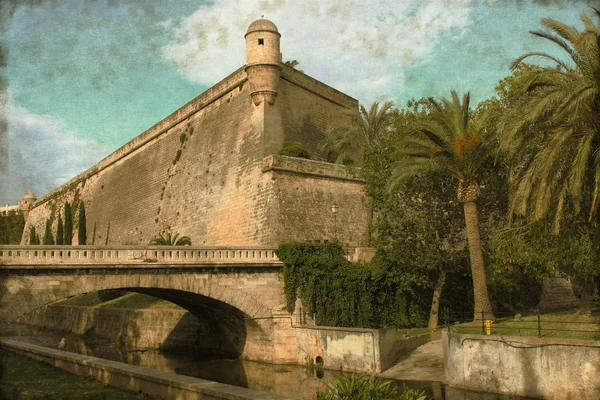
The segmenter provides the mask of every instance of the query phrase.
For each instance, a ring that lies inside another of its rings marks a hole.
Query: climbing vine
[[[420,301],[411,288],[396,281],[380,261],[376,260],[369,263],[351,263],[345,257],[341,245],[334,243],[323,244],[294,242],[282,244],[275,252],[284,265],[282,271],[285,287],[286,311],[294,312],[296,299],[300,298],[309,316],[313,317],[317,324],[335,326],[374,328],[386,326],[413,326],[426,324],[427,302]]]

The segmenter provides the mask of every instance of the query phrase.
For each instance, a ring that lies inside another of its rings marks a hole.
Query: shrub
[[[191,245],[191,238],[188,236],[180,236],[177,232],[173,235],[169,232],[164,236],[161,234],[151,240],[150,245],[169,246],[176,246]]]
[[[372,375],[367,379],[365,373],[358,375],[353,373],[349,375],[336,376],[332,382],[328,382],[326,391],[317,393],[317,400],[386,400],[390,399],[413,400],[427,400],[426,395],[424,391],[419,389],[411,389],[404,386],[399,398],[397,388],[393,386],[391,381],[385,381]]]
[[[297,142],[286,142],[281,149],[278,154],[284,156],[294,157],[298,158],[311,159],[310,155],[305,147],[301,143]]]

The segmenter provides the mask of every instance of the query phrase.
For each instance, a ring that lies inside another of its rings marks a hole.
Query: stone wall
[[[271,222],[271,229],[280,242],[298,240],[323,241],[333,241],[336,230],[338,241],[350,247],[358,247],[368,242],[368,233],[366,228],[369,224],[370,208],[364,193],[364,182],[352,174],[343,166],[329,163],[278,156],[272,156],[264,160],[263,171],[270,172],[274,193],[270,206],[275,212],[276,217]],[[340,207],[335,219],[329,207],[336,202]]]
[[[338,166],[329,167],[337,174],[321,174],[291,173],[264,169],[263,165],[280,150],[285,141],[298,141],[304,144],[318,161],[326,157],[319,148],[329,123],[344,116],[348,110],[358,108],[357,101],[287,66],[283,66],[278,95],[274,105],[265,102],[253,105],[247,73],[241,68],[88,170],[38,200],[32,210],[25,226],[22,243],[27,244],[31,225],[42,237],[46,219],[50,220],[56,233],[58,215],[62,212],[65,202],[73,203],[74,227],[73,244],[77,244],[77,205],[83,200],[86,210],[87,244],[104,245],[123,245],[146,244],[159,233],[168,231],[190,236],[194,245],[252,246],[256,245],[275,246],[286,240],[324,240],[331,237],[332,217],[329,208],[333,201],[341,204],[339,225],[340,239],[356,246],[367,245],[367,206],[360,179],[339,178],[349,173]],[[309,227],[303,224],[302,215],[308,215]]]
[[[321,150],[320,146],[326,137],[325,133],[332,121],[348,117],[348,111],[357,111],[358,107],[358,101],[288,66],[284,66],[279,87],[280,92],[276,105],[281,116],[280,134],[285,142],[299,142],[304,144],[313,159],[326,162],[327,156],[326,151]],[[347,111],[340,116],[340,109]]]
[[[18,322],[35,327],[53,330],[71,332],[78,335],[85,335],[90,329],[94,329],[95,334],[105,339],[117,340],[125,345],[129,350],[150,349],[172,349],[185,348],[208,351],[218,348],[218,340],[207,334],[212,330],[187,311],[182,309],[120,309],[104,307],[87,307],[55,304],[40,308],[20,318]]]
[[[565,399],[585,399],[600,398],[600,350],[594,341],[560,339],[550,339],[530,337],[511,337],[458,334],[444,330],[443,335],[445,374],[448,385],[474,390],[540,398]]]
[[[84,335],[91,327],[98,336],[123,342],[129,350],[154,348],[167,349],[193,349],[195,354],[216,354],[221,345],[221,338],[210,334],[213,330],[208,320],[197,318],[185,310],[146,309],[134,310],[103,307],[99,308],[61,305],[60,303],[40,308],[20,318],[17,322],[39,328],[71,332],[78,335]],[[409,352],[428,340],[415,339],[420,342],[415,346],[414,340],[397,340],[395,328],[375,329],[341,328],[317,326],[295,326],[290,315],[281,314],[275,315],[276,327],[273,346],[276,351],[272,361],[304,365],[316,363],[316,358],[320,356],[324,368],[357,371],[380,372],[390,367],[400,356]]]

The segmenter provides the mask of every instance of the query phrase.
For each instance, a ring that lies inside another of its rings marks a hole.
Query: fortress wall
[[[46,219],[52,219],[55,234],[57,217],[66,202],[73,203],[74,241],[77,245],[77,205],[81,199],[86,206],[87,244],[106,245],[145,244],[160,233],[168,231],[190,236],[194,245],[250,246],[255,245],[275,246],[287,240],[331,240],[333,236],[333,217],[329,208],[333,202],[341,205],[338,221],[338,238],[345,243],[360,246],[367,245],[368,209],[362,187],[363,182],[349,175],[344,167],[324,163],[275,156],[285,140],[302,142],[316,160],[324,160],[326,155],[318,149],[328,125],[347,110],[358,108],[357,101],[287,66],[283,66],[276,102],[272,105],[265,101],[255,106],[250,95],[251,88],[243,67],[113,153],[98,164],[40,199],[31,212],[25,228],[22,243],[29,243],[29,226],[33,225],[42,238]]]
[[[263,169],[271,175],[274,183],[274,208],[278,212],[273,227],[279,241],[305,240],[334,241],[334,219],[330,206],[335,203],[340,205],[336,223],[338,240],[349,247],[368,245],[368,227],[370,216],[370,210],[367,198],[364,194],[364,182],[349,172],[347,168],[341,165],[289,157],[275,156],[266,159]]]
[[[264,105],[254,106],[249,95],[244,71],[240,69],[230,76],[87,171],[40,199],[30,214],[22,242],[28,243],[30,225],[34,225],[42,237],[46,218],[53,218],[53,232],[56,232],[56,217],[66,201],[82,199],[86,207],[88,244],[133,244],[146,243],[160,232],[169,229],[173,232],[191,236],[194,244],[218,245],[222,244],[235,245],[251,245],[262,244],[266,229],[261,229],[265,208],[256,205],[265,203],[267,186],[261,182],[261,170]],[[74,223],[78,222],[74,207]],[[78,231],[74,228],[75,244]]]
[[[287,142],[299,142],[305,145],[313,160],[327,161],[327,153],[320,150],[319,147],[325,138],[325,133],[331,123],[339,119],[349,110],[358,110],[358,101],[288,66],[283,66],[276,105],[280,110],[282,122],[283,140]]]

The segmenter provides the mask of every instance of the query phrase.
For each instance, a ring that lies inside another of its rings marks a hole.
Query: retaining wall
[[[152,348],[171,349],[179,347],[193,347],[195,352],[202,351],[208,352],[219,346],[218,339],[209,335],[210,327],[184,310],[136,310],[69,306],[56,304],[43,307],[21,318],[19,322],[36,327],[53,330],[69,331],[82,336],[89,329],[94,328],[95,333],[106,338],[119,338],[130,349],[145,349]],[[397,340],[395,328],[373,329],[324,327],[325,326],[293,326],[291,317],[275,316],[274,343],[274,362],[304,365],[317,362],[317,356],[322,360],[324,368],[363,372],[381,372],[392,366],[399,357],[410,352],[431,339],[429,334],[403,340]]]
[[[219,399],[238,400],[262,399],[279,400],[287,400],[291,398],[214,382],[187,376],[159,372],[155,370],[62,351],[8,339],[0,339],[0,344],[3,348],[47,363],[77,375],[89,377],[108,385],[131,391],[138,391],[167,400],[215,400]]]
[[[474,390],[540,398],[550,398],[559,400],[592,399],[600,399],[600,342],[582,340],[552,339],[529,337],[487,336],[455,333],[443,330],[443,339],[445,373],[448,384],[459,387]]]
[[[202,332],[210,332],[210,327],[206,326],[189,312],[183,309],[121,309],[104,307],[98,308],[55,304],[46,306],[36,310],[22,318],[17,322],[45,329],[71,332],[78,335],[84,335],[89,329],[94,329],[95,334],[104,338],[117,339],[129,349],[170,349],[186,347],[198,349],[201,344],[208,349],[214,348],[219,344],[211,342],[209,336]]]

